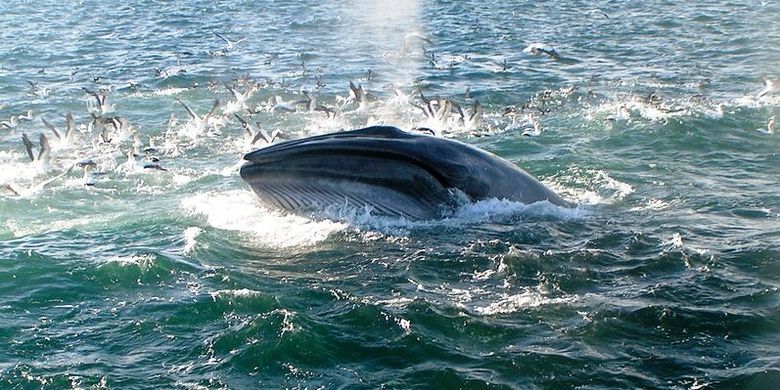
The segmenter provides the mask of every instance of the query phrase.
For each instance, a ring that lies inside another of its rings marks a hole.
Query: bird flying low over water
[[[226,51],[230,51],[234,49],[237,45],[246,40],[246,37],[242,38],[237,41],[233,41],[216,32],[213,32],[213,34],[225,42],[226,46]]]
[[[66,122],[66,126],[64,132],[49,122],[43,117],[41,115],[41,120],[46,127],[50,129],[58,140],[65,142],[70,142],[74,140],[75,134],[75,122],[73,117],[71,113],[69,113],[65,116]]]

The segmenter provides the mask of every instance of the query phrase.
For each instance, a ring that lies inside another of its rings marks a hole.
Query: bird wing
[[[65,137],[68,138],[72,133],[75,127],[75,124],[74,119],[71,113],[69,112],[66,116],[66,130]]]
[[[216,32],[213,32],[214,36],[215,35],[224,41],[224,42],[229,43],[231,42],[226,38],[220,34]]]
[[[46,118],[41,117],[41,119],[45,126],[51,130],[57,138],[58,139],[62,139],[62,138],[56,127],[45,119]]]
[[[211,117],[218,107],[220,103],[219,99],[215,99],[212,107],[209,112],[208,112],[204,118],[204,120],[210,117]]]
[[[200,117],[185,103],[177,97],[176,100],[184,107],[191,119],[196,120],[200,119]]]
[[[31,161],[35,161],[35,159],[32,151],[33,145],[26,133],[23,133],[22,137],[22,141],[25,147],[27,154]]]
[[[49,157],[49,156],[51,152],[51,148],[47,138],[44,134],[40,134],[39,138],[40,146],[39,150],[38,159],[39,161]]]

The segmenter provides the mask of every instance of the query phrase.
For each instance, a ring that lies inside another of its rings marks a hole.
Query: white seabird
[[[215,35],[226,43],[226,51],[230,51],[234,49],[236,45],[237,45],[247,39],[246,38],[246,37],[239,39],[241,40],[235,41],[236,42],[230,40],[222,35],[216,32],[213,32],[214,36]]]
[[[767,77],[764,77],[765,88],[757,94],[759,98],[769,94],[773,94],[779,90],[780,90],[780,79],[775,79],[773,80]]]
[[[2,184],[2,188],[6,189],[16,196],[21,197],[27,197],[38,193],[43,190],[46,186],[55,181],[70,173],[74,167],[72,164],[70,167],[58,175],[51,178],[45,180],[41,182],[36,185],[32,185],[28,188],[19,187],[11,183]]]
[[[109,104],[107,91],[101,90],[98,92],[93,91],[85,87],[82,87],[83,90],[94,98],[96,102],[94,109],[99,114],[104,114],[109,112],[113,110],[113,105]],[[91,107],[88,103],[88,109]]]
[[[90,158],[86,158],[76,163],[76,166],[83,168],[83,175],[82,184],[86,186],[92,186],[97,182],[92,174],[92,170],[98,165]]]
[[[132,148],[127,152],[127,161],[117,167],[118,170],[130,173],[135,172],[146,172],[152,170],[168,171],[164,168],[159,164],[159,159],[152,157],[147,160],[139,160],[134,153]]]
[[[260,122],[256,122],[253,124],[247,121],[240,116],[236,114],[233,115],[241,122],[247,136],[250,140],[250,145],[254,145],[258,140],[263,139],[267,144],[271,144],[277,138],[284,138],[281,133],[278,129],[273,131],[270,135],[265,131]]]
[[[559,59],[560,57],[559,53],[552,47],[548,45],[541,43],[530,43],[527,47],[523,49],[523,52],[539,56],[537,55],[545,54],[554,59]]]

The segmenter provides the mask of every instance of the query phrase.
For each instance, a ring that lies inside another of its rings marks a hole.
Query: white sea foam
[[[309,245],[324,241],[330,235],[336,232],[343,231],[347,226],[343,223],[326,220],[322,221],[315,221],[300,217],[269,211],[259,205],[252,191],[238,190],[232,191],[203,193],[186,198],[181,201],[182,208],[193,213],[205,216],[209,225],[219,229],[236,231],[249,234],[261,244],[276,247],[287,247]]]
[[[186,255],[190,253],[195,247],[197,243],[197,237],[201,234],[202,230],[201,228],[193,226],[186,228],[183,234],[185,240],[185,244],[182,252]]]
[[[5,225],[15,237],[19,237],[44,233],[60,231],[102,222],[106,221],[110,218],[104,217],[89,216],[80,218],[69,218],[58,220],[41,222],[23,221],[19,221],[8,219],[5,223]]]
[[[219,298],[235,298],[233,297],[242,298],[248,298],[258,296],[261,294],[259,291],[244,288],[244,289],[228,289],[212,291],[210,295],[215,302]]]
[[[136,266],[142,270],[145,271],[149,270],[155,263],[155,256],[151,254],[140,254],[142,255],[122,256],[113,256],[105,259],[103,264],[117,264],[124,267],[132,266]]]
[[[477,314],[484,315],[490,315],[516,313],[524,309],[553,304],[568,304],[577,301],[577,296],[553,298],[548,297],[538,291],[529,288],[525,291],[517,294],[503,294],[495,301],[483,306],[478,306],[474,309]]]
[[[574,199],[577,204],[594,204],[611,203],[617,200],[621,200],[634,192],[634,188],[629,184],[616,179],[610,176],[608,172],[601,170],[574,167],[543,182],[556,192],[569,199]]]

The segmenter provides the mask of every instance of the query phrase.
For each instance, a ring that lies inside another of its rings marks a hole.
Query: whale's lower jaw
[[[401,164],[380,159],[352,156],[345,162],[337,156],[321,157],[311,156],[270,165],[247,163],[241,169],[241,175],[267,207],[309,215],[314,212],[334,207],[346,207],[366,210],[374,215],[402,217],[415,220],[440,218],[453,204],[453,198],[448,190],[426,172],[408,164]]]

